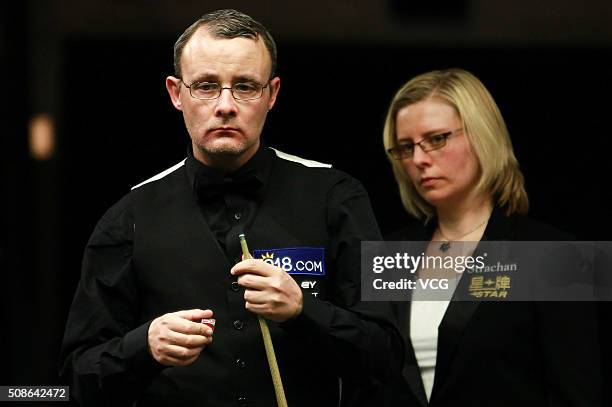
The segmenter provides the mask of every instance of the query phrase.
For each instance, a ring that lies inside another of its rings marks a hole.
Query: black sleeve
[[[302,313],[293,320],[281,325],[292,333],[313,338],[329,359],[329,367],[336,370],[338,376],[361,380],[373,379],[384,382],[394,373],[399,371],[403,363],[403,346],[389,302],[361,302],[361,272],[360,268],[361,242],[371,240],[382,240],[367,194],[362,185],[355,180],[347,177],[337,183],[328,196],[328,214],[327,223],[332,245],[331,259],[335,262],[336,272],[333,282],[332,301],[324,301],[305,294]]]
[[[137,326],[138,314],[138,293],[132,272],[132,243],[134,223],[129,211],[129,198],[125,198],[107,212],[97,225],[86,247],[83,260],[81,278],[70,310],[61,350],[61,374],[71,382],[71,395],[82,405],[90,406],[107,405],[131,405],[139,393],[163,367],[154,360],[148,349],[147,338],[149,322]]]
[[[538,335],[545,365],[545,376],[548,399],[548,406],[603,406],[603,374],[598,325],[597,303],[581,302],[539,302],[535,304],[538,321]]]
[[[542,350],[545,371],[544,384],[547,390],[548,406],[603,406],[603,385],[602,346],[600,339],[600,329],[598,317],[598,304],[594,302],[558,302],[543,301],[535,303],[539,344]],[[526,241],[530,240],[545,241],[576,241],[575,236],[524,216],[517,217],[518,240]]]

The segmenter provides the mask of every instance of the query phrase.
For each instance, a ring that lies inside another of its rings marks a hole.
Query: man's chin
[[[204,154],[210,156],[224,157],[239,156],[243,154],[248,150],[247,146],[242,143],[230,142],[217,142],[213,143],[208,143],[205,145],[198,145],[198,149]]]
[[[257,143],[249,145],[245,143],[230,142],[224,141],[226,142],[220,142],[201,144],[197,145],[198,152],[193,151],[197,159],[207,164],[212,165],[232,166],[232,163],[242,164],[254,154],[257,147]]]

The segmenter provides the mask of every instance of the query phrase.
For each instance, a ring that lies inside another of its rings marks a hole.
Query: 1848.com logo
[[[300,272],[323,273],[323,268],[322,261],[306,260],[298,260],[294,262],[291,257],[287,256],[277,257],[275,259],[274,253],[267,252],[261,257],[265,262],[276,266],[280,268],[289,273],[294,272]]]

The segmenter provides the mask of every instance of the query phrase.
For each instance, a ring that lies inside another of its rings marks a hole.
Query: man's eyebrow
[[[191,83],[200,82],[215,82],[220,83],[219,76],[215,74],[209,73],[203,73],[197,75],[193,78]],[[239,83],[250,82],[263,83],[252,76],[248,75],[239,75],[239,76],[232,78],[232,84]]]
[[[234,78],[233,78],[232,82],[235,83],[252,82],[261,83],[260,81],[253,77],[249,75],[241,75]]]
[[[218,76],[214,74],[206,73],[202,73],[204,74],[199,74],[192,78],[192,83],[199,82],[217,82],[218,80]]]

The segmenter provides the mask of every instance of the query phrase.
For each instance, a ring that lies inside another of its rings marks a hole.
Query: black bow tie
[[[202,201],[209,201],[223,196],[227,194],[233,194],[255,198],[259,198],[261,194],[263,184],[257,176],[255,170],[250,170],[239,173],[233,175],[223,176],[215,174],[200,174],[195,181],[195,187],[198,197]]]

